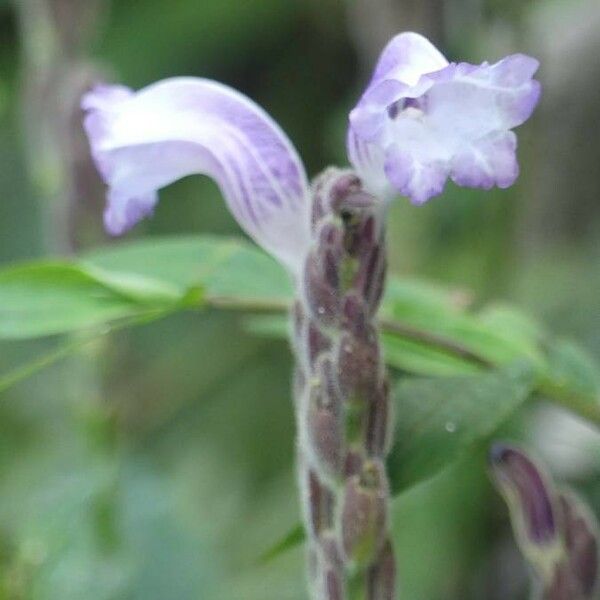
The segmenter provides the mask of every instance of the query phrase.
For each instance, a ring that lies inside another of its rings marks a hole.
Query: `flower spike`
[[[538,67],[538,61],[525,55],[512,55],[492,65],[484,63],[479,66],[463,63],[449,63],[429,41],[415,33],[402,33],[392,39],[381,55],[370,84],[351,114],[347,143],[349,159],[372,193],[390,198],[399,193],[420,204],[442,193],[448,178],[461,186],[489,189],[495,186],[506,188],[515,183],[519,170],[516,156],[517,138],[511,130],[529,118],[538,102],[540,94],[540,84],[532,78]]]
[[[237,91],[213,81],[189,77],[164,80],[136,92],[121,86],[98,86],[84,96],[81,107],[86,111],[85,126],[96,163],[109,188],[105,219],[106,230],[113,235],[120,235],[152,212],[158,199],[157,190],[184,176],[197,173],[207,175],[217,182],[231,211],[242,228],[261,245],[293,271],[298,270],[308,246],[310,235],[308,185],[303,166],[293,146],[277,124],[259,107]]]

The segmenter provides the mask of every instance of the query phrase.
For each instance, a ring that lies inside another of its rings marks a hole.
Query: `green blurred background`
[[[344,141],[347,113],[356,100],[383,45],[396,32],[411,29],[427,34],[451,58],[475,62],[519,51],[540,57],[544,97],[537,114],[520,132],[521,179],[512,189],[487,193],[449,187],[443,196],[418,209],[400,200],[391,208],[390,253],[393,271],[432,278],[473,293],[477,303],[492,298],[510,299],[550,325],[556,333],[575,337],[600,360],[600,60],[600,4],[593,0],[138,0],[0,0],[0,263],[56,254],[71,254],[108,242],[101,229],[102,187],[91,165],[79,125],[78,96],[93,80],[104,79],[139,87],[164,77],[187,74],[215,78],[243,91],[271,112],[296,144],[311,176],[330,163],[345,165]],[[104,339],[3,393],[0,404],[0,599],[114,599],[299,600],[305,598],[302,550],[295,549],[264,566],[259,557],[298,520],[293,463],[294,423],[289,391],[291,360],[286,344],[245,334],[238,316],[211,312],[174,317]],[[525,572],[513,545],[504,508],[493,492],[478,454],[413,490],[395,505],[394,520],[404,600],[525,599]],[[546,408],[524,409],[505,431],[537,448],[556,474],[582,491],[596,509],[600,509],[600,474],[597,433],[571,418]],[[137,227],[127,238],[211,232],[241,234],[212,183],[194,176],[165,189],[154,219]],[[1,344],[0,369],[5,370],[35,354],[46,342]]]

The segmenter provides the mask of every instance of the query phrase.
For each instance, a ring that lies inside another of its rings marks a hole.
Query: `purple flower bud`
[[[375,314],[379,306],[383,292],[387,267],[387,262],[385,253],[382,249],[382,245],[375,245],[370,252],[368,260],[364,261],[361,265],[355,280],[355,286],[361,291],[362,295],[365,299],[371,315]]]
[[[346,483],[341,518],[341,529],[343,549],[348,561],[360,565],[369,564],[381,550],[385,537],[387,525],[387,503],[389,494],[383,464],[378,461],[366,461],[359,475],[349,478]]]
[[[559,498],[560,506],[562,511],[565,534],[565,542],[569,559],[570,570],[581,591],[581,598],[585,600],[595,598],[599,583],[599,561],[598,542],[599,536],[598,525],[594,517],[586,506],[572,493],[562,492]]]
[[[385,378],[383,384],[372,390],[369,400],[369,405],[367,417],[366,440],[366,445],[367,451],[370,457],[375,457],[382,458],[386,455],[389,448],[391,436],[391,415],[389,414],[391,407],[389,400],[389,382]]]
[[[309,403],[307,419],[307,433],[312,452],[317,459],[317,464],[323,469],[334,475],[339,474],[342,470],[344,455],[344,429],[341,400],[337,397],[330,395],[324,385],[320,385],[310,390],[312,391]]]
[[[345,596],[344,595],[343,579],[338,571],[330,570],[325,573],[325,595],[318,597],[322,597],[326,600],[344,600]]]
[[[341,299],[339,293],[338,288],[331,285],[332,282],[327,279],[325,264],[320,256],[312,250],[309,254],[306,260],[304,272],[304,284],[306,299],[313,316],[317,320],[329,324],[336,323],[339,319],[341,311]]]
[[[396,596],[396,588],[395,584],[396,578],[396,569],[391,541],[387,540],[384,545],[374,566],[370,568],[367,577],[367,589],[366,600],[395,600]]]
[[[522,451],[516,448],[502,444],[493,444],[490,453],[490,462],[495,481],[500,491],[507,500],[518,535],[522,540],[524,544],[539,546],[549,545],[556,542],[558,534],[554,495],[555,491],[550,481],[537,465]]]
[[[331,529],[333,522],[333,510],[335,500],[333,494],[319,479],[318,475],[311,468],[306,468],[302,475],[305,480],[303,483],[303,488],[305,492],[309,513],[309,517],[312,535],[317,539],[325,531]]]
[[[543,600],[594,600],[598,589],[599,558],[598,553],[598,527],[595,519],[587,507],[573,493],[557,490],[549,478],[538,465],[521,450],[502,444],[495,444],[490,453],[490,460],[495,481],[499,489],[507,500],[517,541],[535,576],[534,583],[539,592],[537,596]]]
[[[376,387],[381,377],[380,352],[375,331],[370,325],[363,337],[356,337],[347,332],[342,333],[339,342],[337,359],[340,387],[345,397],[352,398],[356,396],[363,397]]]

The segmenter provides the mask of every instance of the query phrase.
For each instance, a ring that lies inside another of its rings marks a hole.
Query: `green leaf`
[[[24,339],[73,332],[144,314],[150,310],[171,310],[202,306],[210,301],[211,305],[228,308],[234,305],[240,308],[268,307],[283,310],[291,298],[291,284],[283,269],[272,259],[248,243],[228,238],[208,237],[200,238],[167,239],[115,246],[88,254],[79,262],[41,262],[12,267],[0,272],[0,339]]]
[[[259,564],[267,564],[282,554],[295,547],[304,541],[305,537],[305,533],[302,525],[298,524],[293,528],[275,544],[262,555],[259,559]]]
[[[198,236],[179,238],[157,238],[133,243],[117,244],[90,252],[77,261],[31,263],[0,271],[0,339],[26,339],[112,326],[116,323],[150,314],[164,315],[178,310],[207,307],[277,313],[260,321],[255,319],[247,325],[260,335],[283,336],[286,330],[282,316],[291,302],[292,286],[288,275],[277,262],[249,242],[220,236]],[[466,294],[417,280],[390,277],[381,312],[381,323],[387,364],[405,372],[428,376],[464,376],[523,360],[535,367],[543,390],[557,401],[596,422],[600,422],[600,400],[591,383],[597,376],[595,367],[583,356],[555,345],[539,325],[516,309],[503,305],[493,305],[476,312],[468,308],[469,300]]]
[[[61,333],[93,326],[133,315],[139,310],[138,302],[113,282],[102,281],[76,265],[66,264],[43,263],[15,267],[0,273],[0,338],[9,339],[21,339]]]
[[[595,362],[579,347],[570,341],[561,339],[555,341],[548,347],[547,352],[548,367],[540,379],[539,391],[567,408],[596,423],[600,423],[600,370]]]
[[[396,419],[395,438],[396,442],[391,454],[388,467],[393,495],[398,495],[432,477],[456,462],[490,437],[499,427],[505,423],[526,400],[532,391],[535,381],[534,371],[525,364],[518,363],[497,371],[483,374],[459,377],[435,378],[416,378],[402,379],[395,389],[394,398]],[[272,560],[302,541],[297,526],[262,556],[264,560]]]
[[[440,348],[424,341],[404,338],[396,334],[384,332],[382,336],[385,352],[386,363],[390,366],[410,373],[426,375],[445,376],[473,373],[480,370],[480,366],[465,358],[452,353],[447,349]]]
[[[463,292],[444,290],[435,285],[410,279],[402,280],[390,278],[381,313],[383,318],[394,319],[447,341],[451,345],[459,345],[464,350],[479,358],[479,362],[486,362],[495,365],[508,364],[517,359],[525,358],[541,366],[544,362],[539,345],[543,333],[539,327],[516,309],[502,305],[487,307],[479,313],[468,310],[468,296]],[[411,364],[408,370],[419,373],[444,375],[466,373],[464,360],[451,362],[437,359],[440,357],[428,357],[427,363],[415,363],[416,368]]]
[[[242,307],[256,304],[273,305],[283,308],[290,302],[293,293],[290,280],[283,268],[272,258],[251,244],[240,239],[206,235],[202,236],[150,239],[139,242],[117,245],[94,251],[84,256],[83,263],[99,267],[106,271],[139,275],[171,284],[187,290],[200,286],[212,301],[221,301],[224,305],[229,301],[237,301]]]
[[[535,373],[526,363],[517,363],[501,370],[473,376],[429,379],[414,378],[401,380],[395,390],[395,408],[397,416],[394,446],[390,461],[390,476],[393,488],[396,493],[432,476],[452,463],[494,433],[525,401],[533,390],[535,383]]]

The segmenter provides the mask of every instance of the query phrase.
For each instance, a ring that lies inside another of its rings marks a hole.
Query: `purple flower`
[[[540,94],[540,84],[531,78],[538,68],[538,61],[525,55],[512,55],[492,65],[485,63],[479,66],[463,63],[449,63],[429,41],[415,33],[402,33],[391,40],[382,53],[369,86],[350,116],[348,151],[351,162],[372,192],[382,197],[391,197],[399,192],[419,204],[442,192],[448,177],[461,186],[489,189],[495,185],[504,188],[513,184],[519,172],[516,156],[517,139],[511,129],[521,124],[529,118],[538,102]]]
[[[86,128],[95,162],[109,188],[105,216],[106,230],[118,236],[154,211],[160,188],[189,174],[205,174],[215,180],[239,225],[259,244],[297,274],[308,251],[310,236],[310,191],[303,166],[291,142],[272,119],[253,102],[233,89],[209,80],[187,77],[161,81],[136,92],[121,86],[98,86],[82,97]],[[425,38],[413,33],[403,33],[392,40],[383,52],[370,85],[350,117],[347,153],[368,191],[383,199],[399,191],[419,203],[441,192],[449,176],[460,185],[475,187],[510,186],[517,176],[516,139],[510,129],[527,120],[539,99],[539,84],[531,79],[539,63],[532,58],[516,54],[493,65],[450,64]]]
[[[113,235],[120,235],[152,212],[158,199],[157,190],[187,175],[197,173],[208,175],[217,182],[233,215],[251,237],[294,271],[301,262],[309,242],[308,184],[302,163],[289,140],[277,125],[264,111],[243,95],[219,83],[197,78],[175,78],[156,83],[135,93],[121,86],[98,86],[83,97],[82,106],[86,113],[85,126],[97,166],[109,187],[105,218],[106,230]]]

